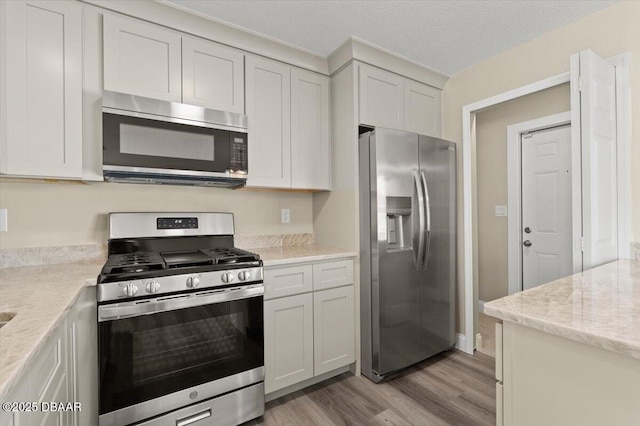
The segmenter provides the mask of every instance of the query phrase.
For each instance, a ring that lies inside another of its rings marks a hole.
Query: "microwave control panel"
[[[248,170],[248,155],[247,150],[248,140],[248,135],[246,134],[232,132],[230,135],[230,171],[237,173],[242,173],[247,174]]]

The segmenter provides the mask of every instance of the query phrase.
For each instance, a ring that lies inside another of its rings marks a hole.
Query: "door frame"
[[[464,271],[461,277],[463,285],[464,303],[464,330],[457,333],[456,348],[473,355],[475,345],[474,332],[475,302],[474,261],[474,249],[473,202],[474,194],[473,187],[472,142],[475,138],[475,128],[476,114],[498,104],[570,82],[571,78],[569,71],[463,106],[462,110],[463,137],[462,142],[463,229],[462,260]],[[618,114],[618,182],[620,182],[618,199],[619,227],[618,249],[620,257],[630,257],[630,184],[631,88],[629,82],[630,53],[624,53],[607,59],[616,66],[616,75],[621,84],[617,87],[617,107],[622,114]]]
[[[571,111],[565,112],[507,126],[507,167],[508,201],[507,215],[508,223],[508,293],[512,294],[522,290],[522,256],[521,245],[522,213],[521,209],[522,195],[522,177],[521,138],[523,134],[571,124]],[[573,272],[576,273],[582,270],[582,255],[579,243],[582,233],[582,210],[575,212],[572,208],[572,224]],[[574,146],[575,140],[570,140],[572,164],[577,156],[579,162],[580,152],[579,146]],[[580,172],[572,169],[572,182],[580,177]],[[572,191],[576,188],[572,186]]]

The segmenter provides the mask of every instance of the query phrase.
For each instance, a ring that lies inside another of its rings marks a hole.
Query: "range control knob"
[[[195,277],[191,277],[187,278],[187,282],[186,283],[188,288],[195,288],[199,286],[200,280],[199,278],[194,276]]]
[[[230,283],[234,281],[234,277],[233,273],[229,272],[225,272],[227,273],[222,274],[222,281],[225,283]]]
[[[239,271],[238,277],[240,281],[245,281],[250,279],[251,278],[251,274],[250,271],[241,271],[240,273]]]
[[[146,291],[149,293],[156,293],[158,292],[160,288],[160,284],[158,282],[154,281],[151,281],[146,284]]]
[[[123,288],[123,293],[128,297],[132,297],[136,295],[138,291],[138,287],[135,284],[131,283],[127,283]]]

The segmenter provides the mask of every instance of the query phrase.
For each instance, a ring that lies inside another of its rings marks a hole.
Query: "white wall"
[[[303,192],[265,191],[243,189],[237,190],[182,186],[140,185],[113,183],[84,184],[80,183],[16,183],[0,182],[0,208],[7,208],[9,231],[0,234],[0,248],[32,247],[97,243],[107,243],[107,213],[121,211],[218,211],[235,213],[236,235],[246,235],[313,232],[312,194]],[[280,208],[291,208],[291,224],[280,224]]]

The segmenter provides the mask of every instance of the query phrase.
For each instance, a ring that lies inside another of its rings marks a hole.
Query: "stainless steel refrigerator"
[[[382,381],[385,376],[453,347],[455,343],[454,330],[454,303],[456,252],[456,166],[455,143],[418,134],[381,128],[376,128],[359,135],[361,294],[361,339],[362,373],[374,382]]]

